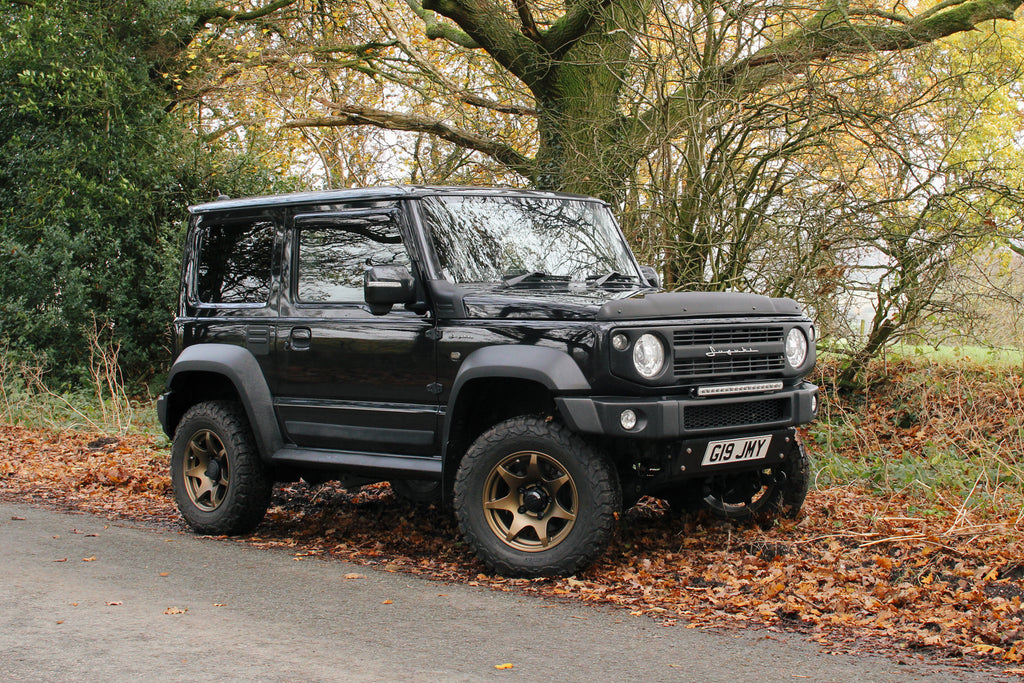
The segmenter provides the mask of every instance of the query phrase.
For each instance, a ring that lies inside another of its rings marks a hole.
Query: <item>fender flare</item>
[[[543,386],[554,395],[590,391],[590,384],[577,364],[567,352],[550,347],[500,345],[480,348],[470,353],[462,364],[453,383],[444,417],[442,436],[442,453],[444,490],[448,492],[455,476],[455,462],[453,454],[449,450],[452,426],[461,391],[470,382],[477,379],[515,379],[533,381]]]
[[[175,378],[184,373],[197,372],[221,375],[232,383],[247,414],[260,455],[267,462],[277,450],[283,447],[283,438],[274,410],[272,396],[259,363],[249,350],[235,345],[211,343],[191,345],[183,350],[172,365],[166,384],[169,392],[173,395]]]
[[[469,381],[480,378],[505,378],[530,380],[541,384],[556,394],[589,391],[591,387],[582,371],[568,353],[549,347],[501,345],[484,347],[471,352],[459,368],[450,393],[450,405],[455,403],[462,388]]]

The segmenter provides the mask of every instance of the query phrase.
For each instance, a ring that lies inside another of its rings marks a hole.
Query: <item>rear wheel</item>
[[[211,401],[194,405],[183,416],[177,428],[172,446],[171,473],[175,499],[182,516],[195,531],[202,534],[227,535],[247,533],[256,527],[263,518],[271,499],[273,479],[256,451],[247,417],[239,403],[227,401]]]
[[[621,510],[621,492],[615,471],[606,457],[561,424],[534,417],[519,417],[495,425],[473,443],[460,465],[455,483],[455,509],[463,535],[483,562],[496,571],[509,576],[548,576],[572,574],[591,562],[603,550],[613,531],[616,515]]]

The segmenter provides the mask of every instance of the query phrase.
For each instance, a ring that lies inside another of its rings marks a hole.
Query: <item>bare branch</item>
[[[335,116],[303,118],[285,122],[282,127],[294,129],[313,127],[330,127],[371,125],[381,129],[425,133],[441,138],[465,148],[476,150],[490,156],[512,170],[530,179],[534,172],[534,160],[506,145],[471,131],[452,126],[440,119],[421,115],[397,113],[352,105],[331,104],[332,109],[339,113]]]
[[[521,106],[513,104],[507,104],[486,98],[472,93],[465,92],[461,92],[456,94],[460,100],[473,106],[499,112],[506,113],[518,116],[536,116],[538,111],[534,108]]]
[[[542,47],[528,38],[512,23],[506,20],[501,8],[491,0],[423,0],[424,9],[438,12],[455,22],[483,49],[500,64],[521,80],[535,92],[542,88],[544,78],[549,74],[551,66],[548,56]]]
[[[536,116],[536,109],[505,103],[483,97],[474,93],[468,92],[449,77],[443,69],[437,67],[411,42],[397,23],[393,21],[391,14],[387,7],[377,0],[367,0],[378,16],[382,17],[387,28],[397,39],[392,43],[399,45],[428,74],[460,100],[477,107],[519,116],[525,115]]]
[[[253,21],[267,16],[281,9],[294,4],[298,0],[277,0],[261,8],[246,12],[234,10],[223,7],[215,7],[207,8],[197,13],[198,19],[205,24],[215,19],[221,19],[229,21]]]
[[[526,0],[513,0],[516,9],[522,23],[522,33],[536,43],[543,45],[543,41],[532,15]]]

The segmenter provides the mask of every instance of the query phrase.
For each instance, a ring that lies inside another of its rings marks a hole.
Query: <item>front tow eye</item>
[[[521,513],[531,513],[539,517],[548,507],[550,502],[550,497],[545,489],[539,486],[530,486],[522,492],[522,504],[518,511]]]

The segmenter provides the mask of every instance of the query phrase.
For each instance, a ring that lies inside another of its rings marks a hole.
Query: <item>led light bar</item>
[[[773,391],[782,389],[783,385],[783,381],[771,381],[731,385],[698,387],[697,392],[698,397],[717,396],[744,393]]]

